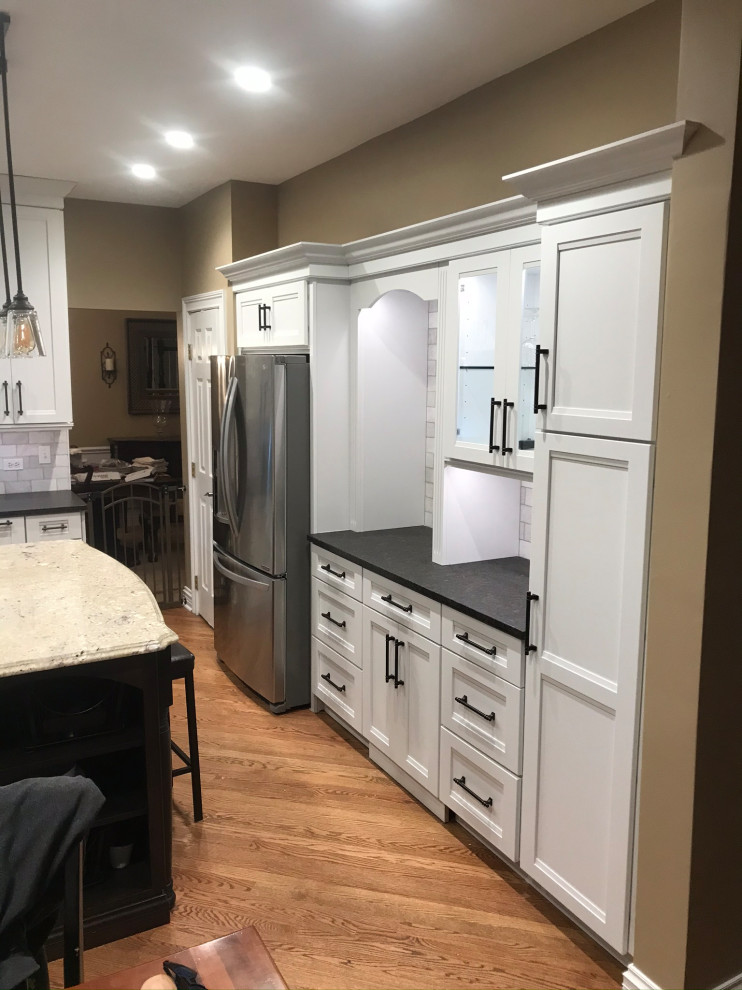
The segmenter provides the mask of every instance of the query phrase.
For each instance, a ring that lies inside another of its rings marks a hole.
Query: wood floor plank
[[[211,629],[185,610],[170,610],[164,618],[196,656],[195,675],[203,784],[204,822],[193,824],[188,776],[174,781],[173,869],[177,900],[170,925],[85,952],[86,976],[89,980],[254,924],[290,987],[384,990],[523,988],[617,988],[621,982],[621,967],[525,881],[454,822],[444,826],[371,764],[359,743],[326,718],[306,710],[275,717],[239,686],[215,659]],[[183,743],[187,738],[182,684],[174,684],[172,735]]]

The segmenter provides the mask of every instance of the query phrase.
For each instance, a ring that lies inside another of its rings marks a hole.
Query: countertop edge
[[[0,495],[0,515],[7,518],[12,517],[51,514],[66,512],[85,512],[87,507],[85,502],[75,493],[68,489],[63,492],[43,492],[13,493]],[[49,500],[49,505],[39,504],[44,502],[44,496],[56,496]],[[10,499],[10,508],[7,506]]]
[[[525,641],[525,630],[519,630],[502,621],[486,615],[469,606],[452,600],[429,588],[391,571],[352,552],[342,551],[330,543],[322,539],[322,535],[309,534],[308,538],[309,542],[319,547],[353,562],[403,586],[409,588],[457,611],[508,634],[521,641]]]

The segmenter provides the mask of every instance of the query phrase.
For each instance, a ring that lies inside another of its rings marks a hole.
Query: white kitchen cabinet
[[[655,432],[655,397],[662,308],[665,233],[668,211],[668,202],[659,202],[544,226],[542,245],[542,303],[541,338],[548,355],[541,360],[538,429],[637,440],[653,440]]]
[[[24,290],[38,311],[46,353],[46,357],[3,359],[0,363],[0,426],[14,426],[71,425],[72,413],[69,355],[69,340],[63,214],[59,209],[19,205],[17,209],[23,281]],[[10,286],[15,286],[15,268],[13,254],[9,251]],[[9,208],[3,207],[6,232],[12,229]]]
[[[531,472],[535,423],[534,406],[535,349],[538,342],[540,294],[540,244],[521,247],[449,262],[443,378],[444,401],[443,406],[444,453],[447,458]]]
[[[237,341],[238,348],[268,347],[279,349],[285,347],[308,346],[308,289],[306,280],[296,280],[265,287],[240,291],[235,294]]]
[[[535,598],[531,603],[530,642],[526,645],[521,866],[536,881],[617,951],[626,952],[628,939],[639,706],[644,643],[646,571],[649,501],[653,456],[652,445],[588,437],[537,433],[530,589]]]
[[[337,714],[345,723],[353,728],[359,735],[363,735],[363,679],[361,670],[342,656],[315,637],[312,641],[313,694],[321,700],[324,706]]]
[[[312,635],[358,667],[362,667],[362,606],[360,602],[337,590],[324,581],[317,578],[312,578]]]
[[[0,546],[21,543],[34,543],[56,541],[62,539],[84,539],[85,533],[84,512],[72,510],[68,512],[53,512],[23,516],[19,515],[0,517]]]
[[[436,797],[438,793],[440,678],[440,646],[364,605],[363,671],[364,733],[370,745],[380,751],[411,778]]]
[[[10,517],[0,517],[0,546],[22,543],[26,542],[25,529],[25,522],[23,517],[15,516]]]

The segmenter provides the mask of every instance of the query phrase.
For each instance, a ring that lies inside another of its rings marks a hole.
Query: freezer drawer
[[[218,658],[249,687],[272,704],[280,704],[286,699],[286,580],[281,578],[271,578],[228,556],[214,547],[215,589],[214,612],[214,641]]]

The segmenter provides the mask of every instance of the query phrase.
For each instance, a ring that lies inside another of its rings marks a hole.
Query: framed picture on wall
[[[176,319],[134,319],[126,319],[128,366],[128,410],[130,414],[166,415],[179,413],[179,387]]]

